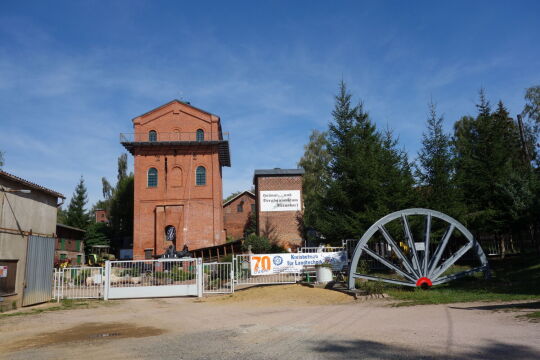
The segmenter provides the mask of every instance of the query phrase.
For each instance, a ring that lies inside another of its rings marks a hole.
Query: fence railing
[[[300,273],[279,273],[268,275],[251,275],[250,266],[250,255],[246,254],[240,254],[242,255],[237,255],[233,258],[234,272],[234,280],[236,285],[251,285],[274,284],[279,284],[296,283],[300,278]]]
[[[319,247],[302,247],[298,248],[297,252],[300,253],[309,253],[328,252],[335,252],[344,251],[345,249],[343,246],[339,247],[333,247],[321,246]]]
[[[106,262],[105,273],[106,277],[105,282],[105,299],[122,298],[137,298],[154,297],[177,296],[202,296],[202,285],[201,280],[202,264],[200,259],[188,258],[176,259],[141,260],[121,261],[110,261]]]
[[[229,140],[229,133],[227,132],[220,133],[204,133],[204,134],[193,132],[157,132],[154,136],[150,136],[149,133],[120,133],[120,142],[159,142],[183,141],[197,142]]]
[[[104,291],[104,275],[103,268],[99,267],[71,267],[67,268],[55,269],[54,275],[53,294],[53,299],[59,301],[63,299],[73,299],[102,298]]]
[[[234,293],[234,280],[233,263],[214,262],[216,263],[203,263],[203,293]]]
[[[236,285],[286,284],[295,283],[302,278],[300,272],[283,272],[266,275],[251,275],[249,253],[233,256],[233,261],[228,263],[221,262],[205,263],[199,258],[144,260],[107,261],[105,267],[79,267],[56,269],[54,274],[53,295],[55,300],[68,299],[101,298],[107,299],[177,296],[200,296],[204,293],[233,293]]]

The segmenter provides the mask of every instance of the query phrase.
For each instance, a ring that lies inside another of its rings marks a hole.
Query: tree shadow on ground
[[[324,341],[313,344],[313,350],[321,355],[326,359],[358,359],[369,360],[373,359],[384,360],[409,359],[422,360],[459,360],[463,359],[472,360],[505,360],[509,359],[518,360],[531,360],[540,359],[540,351],[529,346],[515,345],[498,342],[493,342],[471,349],[464,349],[459,353],[451,353],[449,350],[442,354],[433,352],[429,350],[397,345],[391,345],[373,341],[353,340],[348,341]]]
[[[535,310],[540,309],[540,302],[522,302],[518,303],[510,303],[493,305],[473,306],[466,307],[454,306],[448,306],[452,309],[465,310],[503,310],[507,309],[511,310],[514,309],[518,309]]]

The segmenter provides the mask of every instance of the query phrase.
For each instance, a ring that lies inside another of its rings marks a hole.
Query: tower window
[[[202,129],[198,129],[196,133],[196,141],[204,141],[204,131]]]
[[[153,130],[151,130],[148,135],[149,142],[156,142],[157,140],[157,132]]]
[[[199,166],[196,170],[196,185],[206,185],[206,170],[203,166]]]
[[[158,172],[156,168],[150,168],[148,171],[147,187],[157,187],[158,185]]]

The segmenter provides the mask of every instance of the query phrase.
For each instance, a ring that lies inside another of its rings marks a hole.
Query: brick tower
[[[190,250],[225,243],[225,234],[223,228],[222,187],[222,166],[230,166],[230,156],[228,138],[222,131],[219,117],[178,100],[174,100],[133,119],[134,134],[121,134],[121,143],[134,157],[134,218],[133,259],[152,258],[161,255],[173,243],[179,251],[186,244]]]
[[[299,230],[298,221],[298,217],[303,209],[302,190],[302,178],[304,173],[304,169],[281,169],[280,168],[265,170],[255,170],[253,181],[255,186],[257,214],[257,230],[259,235],[263,235],[266,233],[273,233],[280,246],[294,250],[302,245],[302,235]]]

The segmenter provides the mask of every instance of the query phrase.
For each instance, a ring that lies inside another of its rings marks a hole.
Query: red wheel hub
[[[432,286],[432,283],[430,279],[426,277],[421,277],[423,278],[418,279],[416,283],[416,285],[417,287],[428,288]]]

